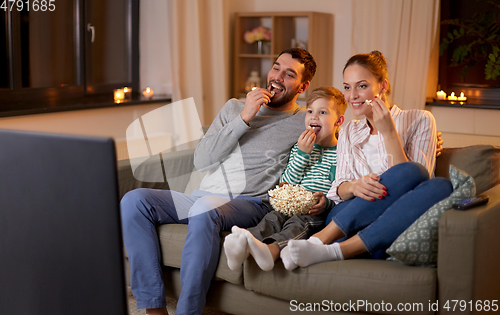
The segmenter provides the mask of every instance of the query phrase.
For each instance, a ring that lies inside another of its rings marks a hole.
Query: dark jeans
[[[257,226],[248,229],[252,234],[256,238],[264,243],[269,244],[277,242],[280,249],[284,248],[290,239],[305,239],[317,232],[324,227],[325,220],[327,213],[326,211],[319,215],[310,215],[306,214],[289,216],[277,211],[272,211],[267,213]]]
[[[369,201],[358,197],[338,204],[330,211],[326,220],[327,225],[332,219],[348,238],[357,233],[363,242],[369,253],[373,254],[381,250],[386,250],[402,232],[406,230],[411,224],[436,203],[449,196],[453,190],[451,182],[444,178],[436,178],[430,179],[427,170],[420,164],[411,162],[395,165],[380,176],[380,181],[387,189],[388,195],[374,201]]]

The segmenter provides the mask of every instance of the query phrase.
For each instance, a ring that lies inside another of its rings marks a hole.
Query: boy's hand
[[[326,199],[325,195],[321,192],[316,192],[312,195],[315,197],[318,197],[318,201],[317,202],[311,209],[308,213],[310,215],[318,215],[322,213],[326,208]]]
[[[307,129],[299,136],[298,143],[298,148],[302,151],[308,154],[312,152],[316,138],[316,135],[313,130]]]

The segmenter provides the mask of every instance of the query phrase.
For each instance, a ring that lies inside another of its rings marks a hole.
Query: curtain
[[[225,11],[228,4],[226,0],[168,0],[169,21],[172,62],[173,89],[172,93],[173,101],[180,100],[193,97],[202,125],[210,124],[229,97],[229,20]]]
[[[401,109],[424,109],[430,59],[433,46],[438,29],[439,19],[439,0],[353,0],[353,22],[352,45],[351,50],[352,54],[367,53],[374,50],[378,50],[383,53],[388,63],[389,78],[392,88],[392,99]]]

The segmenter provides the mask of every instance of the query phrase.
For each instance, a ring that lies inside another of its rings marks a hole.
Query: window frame
[[[127,82],[123,82],[98,86],[91,86],[88,81],[89,75],[86,65],[89,64],[89,53],[85,51],[90,47],[90,33],[86,31],[86,26],[90,18],[86,8],[93,1],[103,1],[101,0],[73,0],[74,5],[73,14],[73,22],[75,26],[74,35],[74,44],[76,84],[59,87],[48,87],[40,88],[22,87],[21,28],[21,14],[15,10],[7,12],[6,25],[6,35],[9,87],[0,89],[0,116],[13,116],[26,113],[28,114],[76,109],[102,107],[113,105],[113,89],[129,85],[137,95],[139,87],[139,0],[125,0],[127,25],[126,34],[127,39],[129,72]]]

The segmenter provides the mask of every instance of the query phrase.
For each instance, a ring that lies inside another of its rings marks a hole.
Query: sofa
[[[233,271],[228,268],[225,254],[222,249],[216,273],[207,298],[207,305],[231,314],[284,314],[305,311],[309,313],[323,313],[327,311],[336,311],[340,313],[369,314],[406,314],[410,313],[429,314],[437,313],[468,314],[486,310],[500,311],[500,205],[500,147],[488,145],[477,145],[457,148],[446,148],[436,162],[436,176],[449,177],[448,173],[450,164],[474,177],[477,194],[485,194],[489,196],[488,204],[466,211],[446,210],[439,221],[438,263],[436,268],[408,266],[398,261],[359,259],[322,263],[292,271],[286,270],[279,259],[276,263],[274,269],[268,272],[262,271],[251,257],[246,260],[240,271]],[[131,167],[131,161],[119,161],[119,179],[121,196],[133,188],[144,187],[163,189],[174,189],[170,178],[175,178],[175,190],[188,192],[195,188],[203,174],[193,171],[193,148],[163,154],[162,158],[154,157],[138,166]],[[161,247],[167,296],[177,298],[181,291],[180,278],[181,253],[187,232],[187,225],[163,225],[158,228]],[[153,182],[141,181],[141,172],[149,173],[154,170],[164,173],[165,182]],[[222,242],[229,232],[223,231],[221,237]]]

